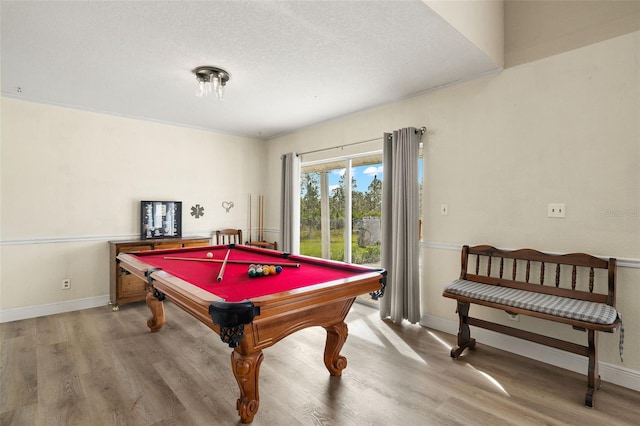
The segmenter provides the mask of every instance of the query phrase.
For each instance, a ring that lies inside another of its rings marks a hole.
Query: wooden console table
[[[142,280],[121,270],[118,266],[117,257],[119,253],[188,247],[206,246],[211,244],[210,238],[204,237],[184,237],[178,238],[125,240],[109,241],[110,247],[110,303],[113,311],[117,311],[120,305],[145,300],[146,296],[145,282]]]

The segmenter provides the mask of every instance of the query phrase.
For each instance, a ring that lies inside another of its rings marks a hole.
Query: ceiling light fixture
[[[219,100],[223,100],[224,88],[230,78],[230,74],[226,71],[220,68],[211,66],[201,66],[196,68],[192,71],[196,76],[198,83],[198,89],[197,96],[200,97],[207,96],[214,93]]]

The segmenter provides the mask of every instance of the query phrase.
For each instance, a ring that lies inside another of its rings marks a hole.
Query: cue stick
[[[229,259],[226,263],[233,264],[258,264],[265,265],[265,264],[277,266],[299,268],[301,265],[298,263],[273,263],[261,261],[249,260],[233,260]],[[165,256],[164,259],[167,260],[192,261],[205,262],[219,263],[223,263],[225,261],[220,259],[196,258],[191,258],[175,257]]]
[[[252,232],[251,228],[251,224],[252,220],[251,215],[251,193],[249,193],[249,229],[248,227],[249,235],[249,245],[250,245],[252,241],[251,236],[251,232]]]
[[[230,252],[230,249],[228,249],[228,250],[225,257],[223,262],[218,276],[217,279],[218,282],[222,281],[224,272],[227,264]]]
[[[264,240],[263,233],[263,207],[264,209],[263,200],[263,195],[260,195],[260,201],[259,220],[260,225],[259,230],[259,240],[262,241]]]

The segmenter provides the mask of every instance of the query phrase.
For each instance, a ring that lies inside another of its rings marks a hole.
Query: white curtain
[[[380,300],[380,318],[390,317],[394,323],[400,323],[404,318],[413,323],[419,322],[420,317],[419,256],[419,206],[418,165],[420,134],[415,128],[405,128],[395,131],[391,134],[385,133],[383,141],[383,163],[384,171],[382,201],[382,229],[381,266],[387,270],[387,282],[384,295]]]
[[[300,221],[300,204],[299,200],[300,192],[300,160],[296,153],[288,153],[282,156],[281,206],[280,231],[280,238],[282,246],[282,251],[294,254],[299,254],[300,248],[299,239]]]

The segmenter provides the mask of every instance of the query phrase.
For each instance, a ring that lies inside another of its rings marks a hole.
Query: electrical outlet
[[[62,282],[62,289],[65,290],[70,289],[70,278],[64,278]]]
[[[565,218],[566,214],[565,204],[563,203],[549,203],[548,206],[548,217],[553,218]]]
[[[518,322],[519,320],[519,315],[517,314],[512,314],[508,313],[508,319],[512,321]]]
[[[446,216],[448,215],[448,205],[446,204],[441,204],[440,209],[441,215]]]

